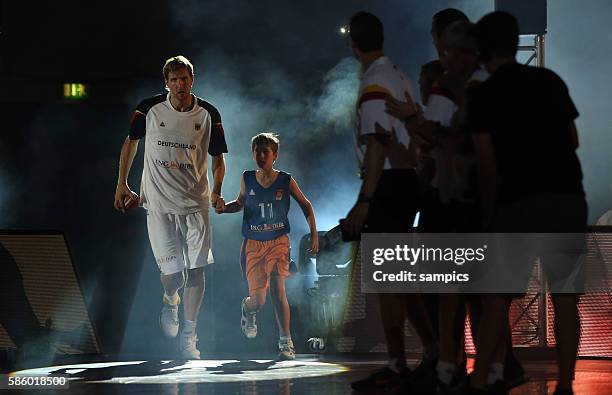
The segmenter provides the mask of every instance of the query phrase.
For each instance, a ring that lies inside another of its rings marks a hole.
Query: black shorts
[[[391,169],[383,171],[374,194],[370,202],[368,214],[365,226],[364,233],[405,233],[412,232],[415,217],[418,210],[419,201],[418,178],[415,169]]]
[[[587,205],[583,195],[552,193],[535,196],[501,207],[497,214],[494,227],[497,232],[518,234],[517,238],[502,251],[504,258],[508,263],[507,272],[500,271],[498,281],[502,282],[511,276],[523,283],[526,289],[535,260],[539,257],[551,293],[580,293],[583,287],[584,263],[581,258],[585,245],[584,232],[586,232],[587,216]],[[564,234],[566,236],[559,236],[559,240],[541,241],[534,235],[539,233]]]

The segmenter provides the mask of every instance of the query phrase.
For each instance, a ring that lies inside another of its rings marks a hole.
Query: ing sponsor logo
[[[194,168],[195,167],[191,164],[187,163],[182,163],[174,161],[170,161],[158,159],[154,160],[156,166],[165,168],[173,170],[193,170]]]

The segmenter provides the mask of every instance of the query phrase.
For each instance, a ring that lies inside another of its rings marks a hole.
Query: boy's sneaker
[[[175,338],[177,335],[179,330],[178,309],[180,302],[180,296],[177,295],[177,304],[172,304],[169,298],[164,294],[163,301],[163,306],[159,318],[159,323],[161,328],[164,335],[171,338]]]
[[[200,353],[197,347],[197,341],[198,341],[196,333],[189,333],[181,332],[179,340],[179,344],[181,356],[184,359],[200,359]]]
[[[279,339],[278,343],[279,351],[278,359],[282,361],[287,360],[295,360],[295,351],[293,343],[291,339]]]
[[[256,313],[247,311],[245,306],[246,298],[243,298],[241,305],[241,327],[242,331],[246,337],[251,339],[257,337]]]

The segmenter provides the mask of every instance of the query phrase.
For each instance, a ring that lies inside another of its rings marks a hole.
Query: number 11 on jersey
[[[261,210],[261,218],[265,219],[265,208],[267,205],[269,212],[269,218],[271,219],[274,217],[273,212],[273,204],[271,203],[259,203],[259,206]]]

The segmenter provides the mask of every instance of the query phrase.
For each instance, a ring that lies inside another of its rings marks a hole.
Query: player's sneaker
[[[278,343],[279,351],[278,359],[282,361],[287,360],[295,360],[295,351],[293,343],[291,339],[279,339]]]
[[[247,338],[254,338],[257,336],[256,313],[254,312],[247,312],[245,303],[247,298],[243,298],[241,305],[241,327],[242,331]]]
[[[387,366],[383,368],[375,371],[365,378],[352,382],[351,385],[352,389],[356,391],[369,391],[377,389],[383,390],[399,389],[402,383],[407,380],[411,372],[409,368],[403,368],[400,373],[396,373]]]
[[[197,348],[197,335],[193,333],[189,333],[181,332],[179,339],[179,345],[180,349],[181,357],[185,359],[200,359],[200,352]]]
[[[179,329],[178,310],[180,302],[180,296],[177,295],[177,300],[176,304],[172,304],[171,300],[164,294],[163,301],[163,306],[159,318],[159,323],[161,328],[164,335],[171,338],[175,338],[177,336]]]

